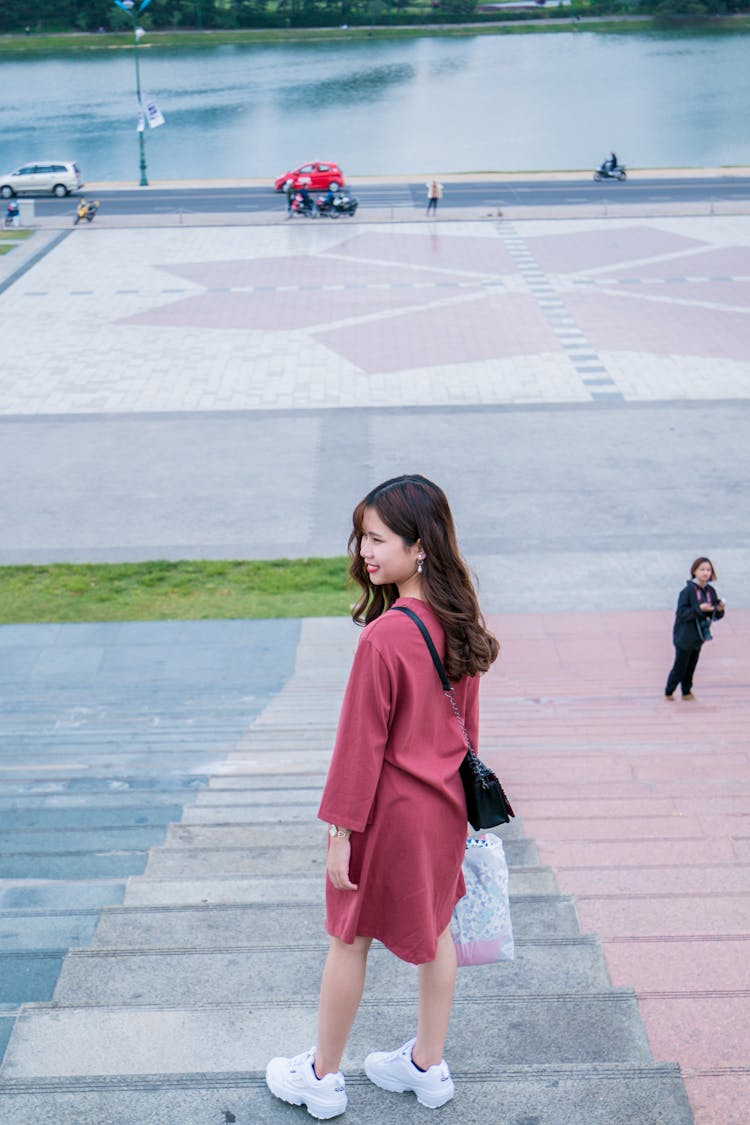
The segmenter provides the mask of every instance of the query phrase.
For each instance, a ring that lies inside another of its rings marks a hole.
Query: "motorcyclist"
[[[609,164],[609,172],[614,173],[618,165],[618,161],[615,152],[611,152],[608,164]]]
[[[311,215],[315,215],[316,209],[314,201],[310,195],[306,185],[302,184],[299,190],[299,194],[302,200],[303,209],[308,210]]]

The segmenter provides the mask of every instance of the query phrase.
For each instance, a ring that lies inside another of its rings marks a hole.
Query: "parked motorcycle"
[[[99,200],[88,201],[85,199],[81,199],[78,204],[73,222],[76,226],[83,218],[88,222],[92,222],[100,206]]]
[[[320,215],[335,219],[342,216],[354,217],[358,206],[358,200],[342,190],[331,192],[317,198],[317,208]]]
[[[610,161],[605,161],[593,175],[594,181],[614,180],[619,181],[626,181],[627,175],[625,166],[618,164],[613,166]]]

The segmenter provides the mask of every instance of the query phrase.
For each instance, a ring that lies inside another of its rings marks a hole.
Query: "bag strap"
[[[462,715],[456,702],[454,689],[449,680],[443,664],[439,656],[429,632],[423,621],[415,612],[404,606],[392,606],[391,609],[405,614],[417,625],[423,637],[441,681],[443,693],[448,699],[454,714],[460,726],[464,740],[470,753],[476,755]]]

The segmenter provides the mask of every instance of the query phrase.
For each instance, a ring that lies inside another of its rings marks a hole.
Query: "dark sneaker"
[[[271,1060],[266,1069],[266,1081],[270,1092],[280,1099],[293,1105],[304,1105],[311,1116],[320,1120],[330,1119],[343,1114],[347,1107],[344,1076],[340,1072],[329,1074],[318,1080],[313,1068],[314,1053],[313,1049],[292,1058],[278,1057]]]
[[[454,1097],[454,1085],[447,1065],[444,1060],[425,1071],[420,1071],[412,1062],[412,1050],[416,1041],[412,1039],[396,1051],[371,1053],[365,1060],[365,1071],[367,1076],[374,1084],[383,1089],[394,1092],[414,1092],[419,1103],[429,1108],[439,1108]]]

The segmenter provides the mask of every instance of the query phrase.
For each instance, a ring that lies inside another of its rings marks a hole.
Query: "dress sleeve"
[[[383,657],[364,635],[358,644],[343,701],[332,759],[318,813],[320,819],[357,832],[362,831],[368,822],[380,775],[389,734],[393,697],[392,677]]]
[[[479,688],[480,678],[477,674],[466,678],[466,693],[464,707],[464,718],[468,733],[476,753],[481,755],[479,748]]]

